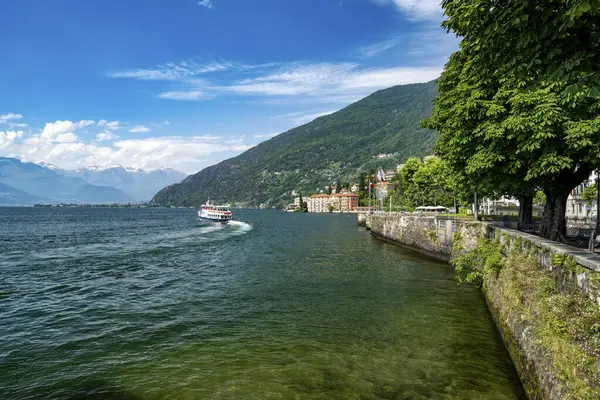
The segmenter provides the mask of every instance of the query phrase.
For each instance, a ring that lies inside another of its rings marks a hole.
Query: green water
[[[472,287],[455,284],[450,267],[376,240],[356,225],[356,216],[291,214],[272,211],[239,211],[234,214],[238,221],[228,226],[199,224],[192,209],[50,209],[0,208],[0,399],[440,399],[524,399],[518,379],[479,292]]]

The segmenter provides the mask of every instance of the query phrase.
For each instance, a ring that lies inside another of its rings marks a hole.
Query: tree
[[[480,190],[523,197],[527,205],[539,187],[547,197],[540,235],[553,240],[564,240],[566,201],[571,190],[585,179],[600,162],[600,69],[600,30],[597,25],[600,14],[600,0],[550,0],[542,2],[519,0],[504,2],[481,0],[443,0],[442,5],[447,17],[442,26],[462,37],[459,50],[451,56],[439,81],[439,96],[436,100],[432,116],[424,125],[440,132],[436,151],[465,182]]]
[[[413,179],[415,174],[419,169],[423,163],[421,159],[414,157],[410,157],[405,163],[399,172],[400,179],[404,185],[403,189],[403,193],[405,197],[405,201],[413,207],[418,203],[417,197],[419,197],[417,190],[413,187],[414,183]]]
[[[303,201],[303,197],[302,192],[299,192],[299,211],[302,212],[308,212],[308,210],[307,203]]]
[[[392,198],[401,208],[412,208],[418,205],[438,205],[453,206],[455,196],[464,197],[455,176],[443,160],[437,157],[432,157],[424,162],[417,158],[410,158],[400,170],[392,182],[396,185],[396,190]]]
[[[332,193],[332,186],[330,185],[327,186],[326,194],[331,195]]]
[[[545,206],[545,205],[547,201],[545,194],[544,195],[543,191],[538,190],[535,195],[534,199],[533,200],[533,204],[534,204],[538,206]]]
[[[587,187],[586,187],[582,194],[582,199],[586,202],[591,205],[597,200],[597,183],[595,183],[591,185]]]
[[[453,202],[453,192],[450,180],[450,174],[446,165],[440,158],[434,157],[429,159],[425,162],[420,164],[419,168],[415,171],[412,179],[413,185],[413,190],[420,194],[426,204],[424,205],[443,205],[450,206]]]
[[[365,175],[361,173],[358,178],[359,195],[360,197],[361,193],[364,194],[366,187]]]
[[[340,193],[342,189],[342,187],[340,183],[338,182],[336,185],[336,193]]]

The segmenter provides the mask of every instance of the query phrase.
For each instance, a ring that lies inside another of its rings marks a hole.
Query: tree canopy
[[[591,205],[597,200],[597,183],[593,183],[593,184],[585,188],[585,189],[582,194],[582,199],[586,202]]]
[[[454,199],[458,191],[455,179],[450,170],[444,161],[437,157],[430,157],[425,161],[413,157],[408,159],[399,171],[395,183],[398,200],[398,204],[408,207],[415,207],[421,205],[437,205],[452,206]]]
[[[436,100],[432,117],[423,124],[441,133],[436,150],[452,170],[460,174],[462,180],[478,190],[532,198],[538,188],[542,189],[547,198],[541,235],[553,239],[560,239],[565,229],[566,200],[571,189],[588,177],[591,170],[600,164],[600,0],[584,1],[549,0],[542,2],[520,0],[508,2],[477,0],[443,0],[442,5],[448,18],[442,25],[462,38],[459,50],[451,56],[439,81],[439,96]]]

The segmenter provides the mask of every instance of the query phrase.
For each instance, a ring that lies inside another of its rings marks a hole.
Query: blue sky
[[[441,29],[442,10],[435,0],[85,0],[13,0],[0,2],[0,156],[15,156],[32,162],[49,162],[64,168],[119,165],[149,169],[169,166],[190,173],[235,155],[272,136],[339,109],[379,89],[399,84],[429,81],[438,77],[448,56],[458,47],[458,40]]]

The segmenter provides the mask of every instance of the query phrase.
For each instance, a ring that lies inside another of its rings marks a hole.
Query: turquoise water
[[[233,225],[203,225],[196,222],[194,209],[66,209],[0,208],[0,399],[444,399],[524,399],[516,374],[479,292],[472,287],[455,284],[450,267],[376,240],[356,225],[356,216],[291,214],[274,211],[236,211]]]

